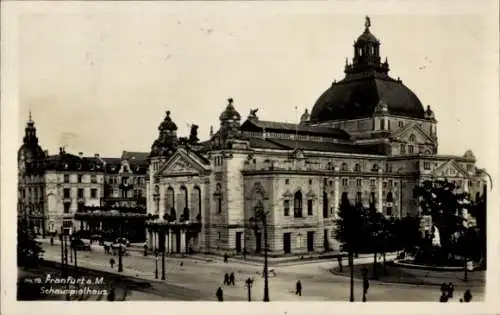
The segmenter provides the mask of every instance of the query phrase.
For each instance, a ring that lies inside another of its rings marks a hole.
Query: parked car
[[[77,239],[73,239],[71,245],[72,248],[76,248],[76,250],[89,251],[91,250],[91,248],[90,244],[86,243],[80,239],[76,238]]]

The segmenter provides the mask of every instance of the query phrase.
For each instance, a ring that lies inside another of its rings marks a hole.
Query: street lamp
[[[158,279],[158,261],[159,257],[158,256],[158,252],[155,252],[155,279]]]
[[[258,227],[257,221],[261,221],[262,222],[264,233],[264,295],[263,302],[270,302],[269,295],[268,270],[268,250],[267,219],[268,211],[265,212],[261,201],[259,204],[255,208],[255,218],[249,218],[250,225],[253,225],[256,230]]]

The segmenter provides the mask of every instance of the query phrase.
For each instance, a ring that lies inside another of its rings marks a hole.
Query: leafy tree
[[[43,252],[44,252],[39,243],[35,239],[35,235],[29,227],[27,220],[18,220],[17,233],[17,260],[19,266],[36,266],[40,259]]]
[[[469,208],[468,195],[464,193],[456,193],[456,187],[453,183],[446,181],[425,181],[422,185],[415,188],[415,194],[420,200],[420,206],[424,215],[430,215],[432,218],[432,224],[438,227],[441,245],[441,248],[432,248],[436,255],[432,259],[448,260],[450,255],[456,254],[458,246],[457,241],[457,236],[464,232],[464,219],[461,210]]]
[[[486,263],[487,241],[486,234],[487,236],[486,215],[487,211],[486,210],[486,192],[478,199],[476,199],[475,203],[471,206],[469,211],[471,215],[475,218],[476,222],[477,231],[478,237],[478,242],[476,245],[480,251],[479,260],[483,260],[484,263]]]
[[[420,219],[417,217],[406,216],[405,218],[395,220],[393,228],[395,238],[398,242],[399,248],[402,248],[405,254],[415,255],[417,246],[421,244],[422,239],[420,230]]]

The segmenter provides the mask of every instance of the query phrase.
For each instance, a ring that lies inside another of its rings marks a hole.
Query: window
[[[93,188],[91,190],[91,198],[97,198],[97,189]]]
[[[78,193],[77,196],[79,198],[83,198],[84,196],[84,189],[80,188],[79,188],[77,192]]]
[[[71,198],[70,190],[69,188],[65,188],[63,191],[63,197],[66,198]]]
[[[372,168],[372,172],[378,172],[379,168],[378,164],[374,164]]]
[[[342,181],[343,186],[348,186],[348,179],[347,178],[343,178]]]
[[[222,211],[222,195],[221,186],[222,185],[218,184],[216,186],[216,191],[215,195],[216,199],[216,203],[217,213],[221,213]]]
[[[289,183],[289,179],[285,179],[285,184],[288,185]]]
[[[357,179],[356,182],[356,186],[362,186],[362,179]]]
[[[393,186],[393,180],[389,180],[388,183],[389,188]]]
[[[124,172],[128,173],[129,171],[128,167],[126,166],[123,167],[123,172]]]
[[[289,216],[290,214],[290,200],[284,200],[283,207],[284,205],[284,216]]]
[[[309,179],[309,185],[312,185],[313,180],[311,179]]]
[[[424,162],[424,169],[426,170],[430,170],[431,169],[431,165],[430,162]]]
[[[70,211],[70,209],[71,203],[67,202],[63,204],[64,206],[64,213],[69,213]]]
[[[82,180],[83,176],[82,175],[78,175],[77,177],[77,181],[78,183],[82,183]]]
[[[470,164],[466,164],[468,165],[466,167],[467,171],[472,171],[472,166],[474,165]]]
[[[400,152],[401,154],[405,154],[406,152],[405,144],[401,144],[400,147]]]
[[[359,164],[355,164],[354,170],[356,171],[354,172],[360,172],[361,170],[360,165]]]
[[[70,176],[67,174],[65,174],[64,177],[64,183],[69,183],[70,181]]]
[[[294,199],[294,217],[298,218],[303,216],[302,211],[302,193],[299,191],[298,190],[295,194]]]
[[[323,218],[327,218],[328,216],[328,195],[326,191],[324,191],[323,194]]]
[[[383,182],[383,188],[386,189],[387,187],[387,182]]]
[[[411,134],[409,138],[409,141],[413,143],[414,141],[415,143],[416,138],[414,134]]]
[[[341,170],[344,171],[348,171],[348,167],[347,163],[342,163]]]
[[[375,179],[370,179],[370,184],[371,186],[375,186]]]
[[[221,232],[218,232],[218,240],[221,240]]]
[[[308,199],[307,202],[308,216],[312,216],[313,214],[313,201],[312,199]]]
[[[414,146],[413,145],[409,145],[408,148],[409,153],[412,154],[414,153]]]
[[[404,122],[403,121],[399,121],[398,124],[401,129],[404,125]]]
[[[333,186],[333,182],[331,179],[329,182],[329,186]]]
[[[90,179],[91,181],[91,183],[97,183],[97,179],[96,175],[91,175]]]

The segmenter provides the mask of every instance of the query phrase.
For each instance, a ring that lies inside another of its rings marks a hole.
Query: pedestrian
[[[467,303],[470,302],[472,299],[472,295],[470,290],[468,289],[467,289],[464,294],[463,300],[465,300],[463,301]]]
[[[219,287],[216,292],[216,296],[219,302],[222,302],[223,300],[223,291],[221,287]]]
[[[230,285],[231,283],[234,287],[235,285],[235,277],[234,272],[231,272],[229,278]]]
[[[340,255],[338,255],[337,258],[339,269],[340,272],[344,271],[343,270],[342,260],[342,256]]]
[[[51,246],[55,245],[54,244],[54,238],[52,237],[51,236],[50,241]]]
[[[228,254],[226,253],[224,253],[223,260],[224,258],[224,263],[228,263]]]
[[[115,292],[113,288],[111,288],[108,294],[107,299],[109,301],[115,301]]]
[[[115,261],[113,258],[110,258],[109,262],[112,269],[114,267]]]
[[[369,288],[369,284],[368,277],[366,274],[363,277],[363,299],[366,300],[366,296]]]
[[[448,296],[450,299],[453,298],[454,288],[454,286],[452,282],[449,282],[448,287]]]
[[[297,295],[301,296],[302,292],[302,285],[300,280],[298,280],[296,284],[296,295]]]
[[[224,278],[224,285],[229,285],[229,277],[228,273],[225,273]]]
[[[447,292],[448,290],[448,286],[444,281],[441,285],[441,292]]]
[[[144,244],[144,256],[147,256],[148,254],[148,245],[146,244]]]
[[[448,302],[448,295],[446,291],[442,291],[442,294],[440,298],[440,302]]]

